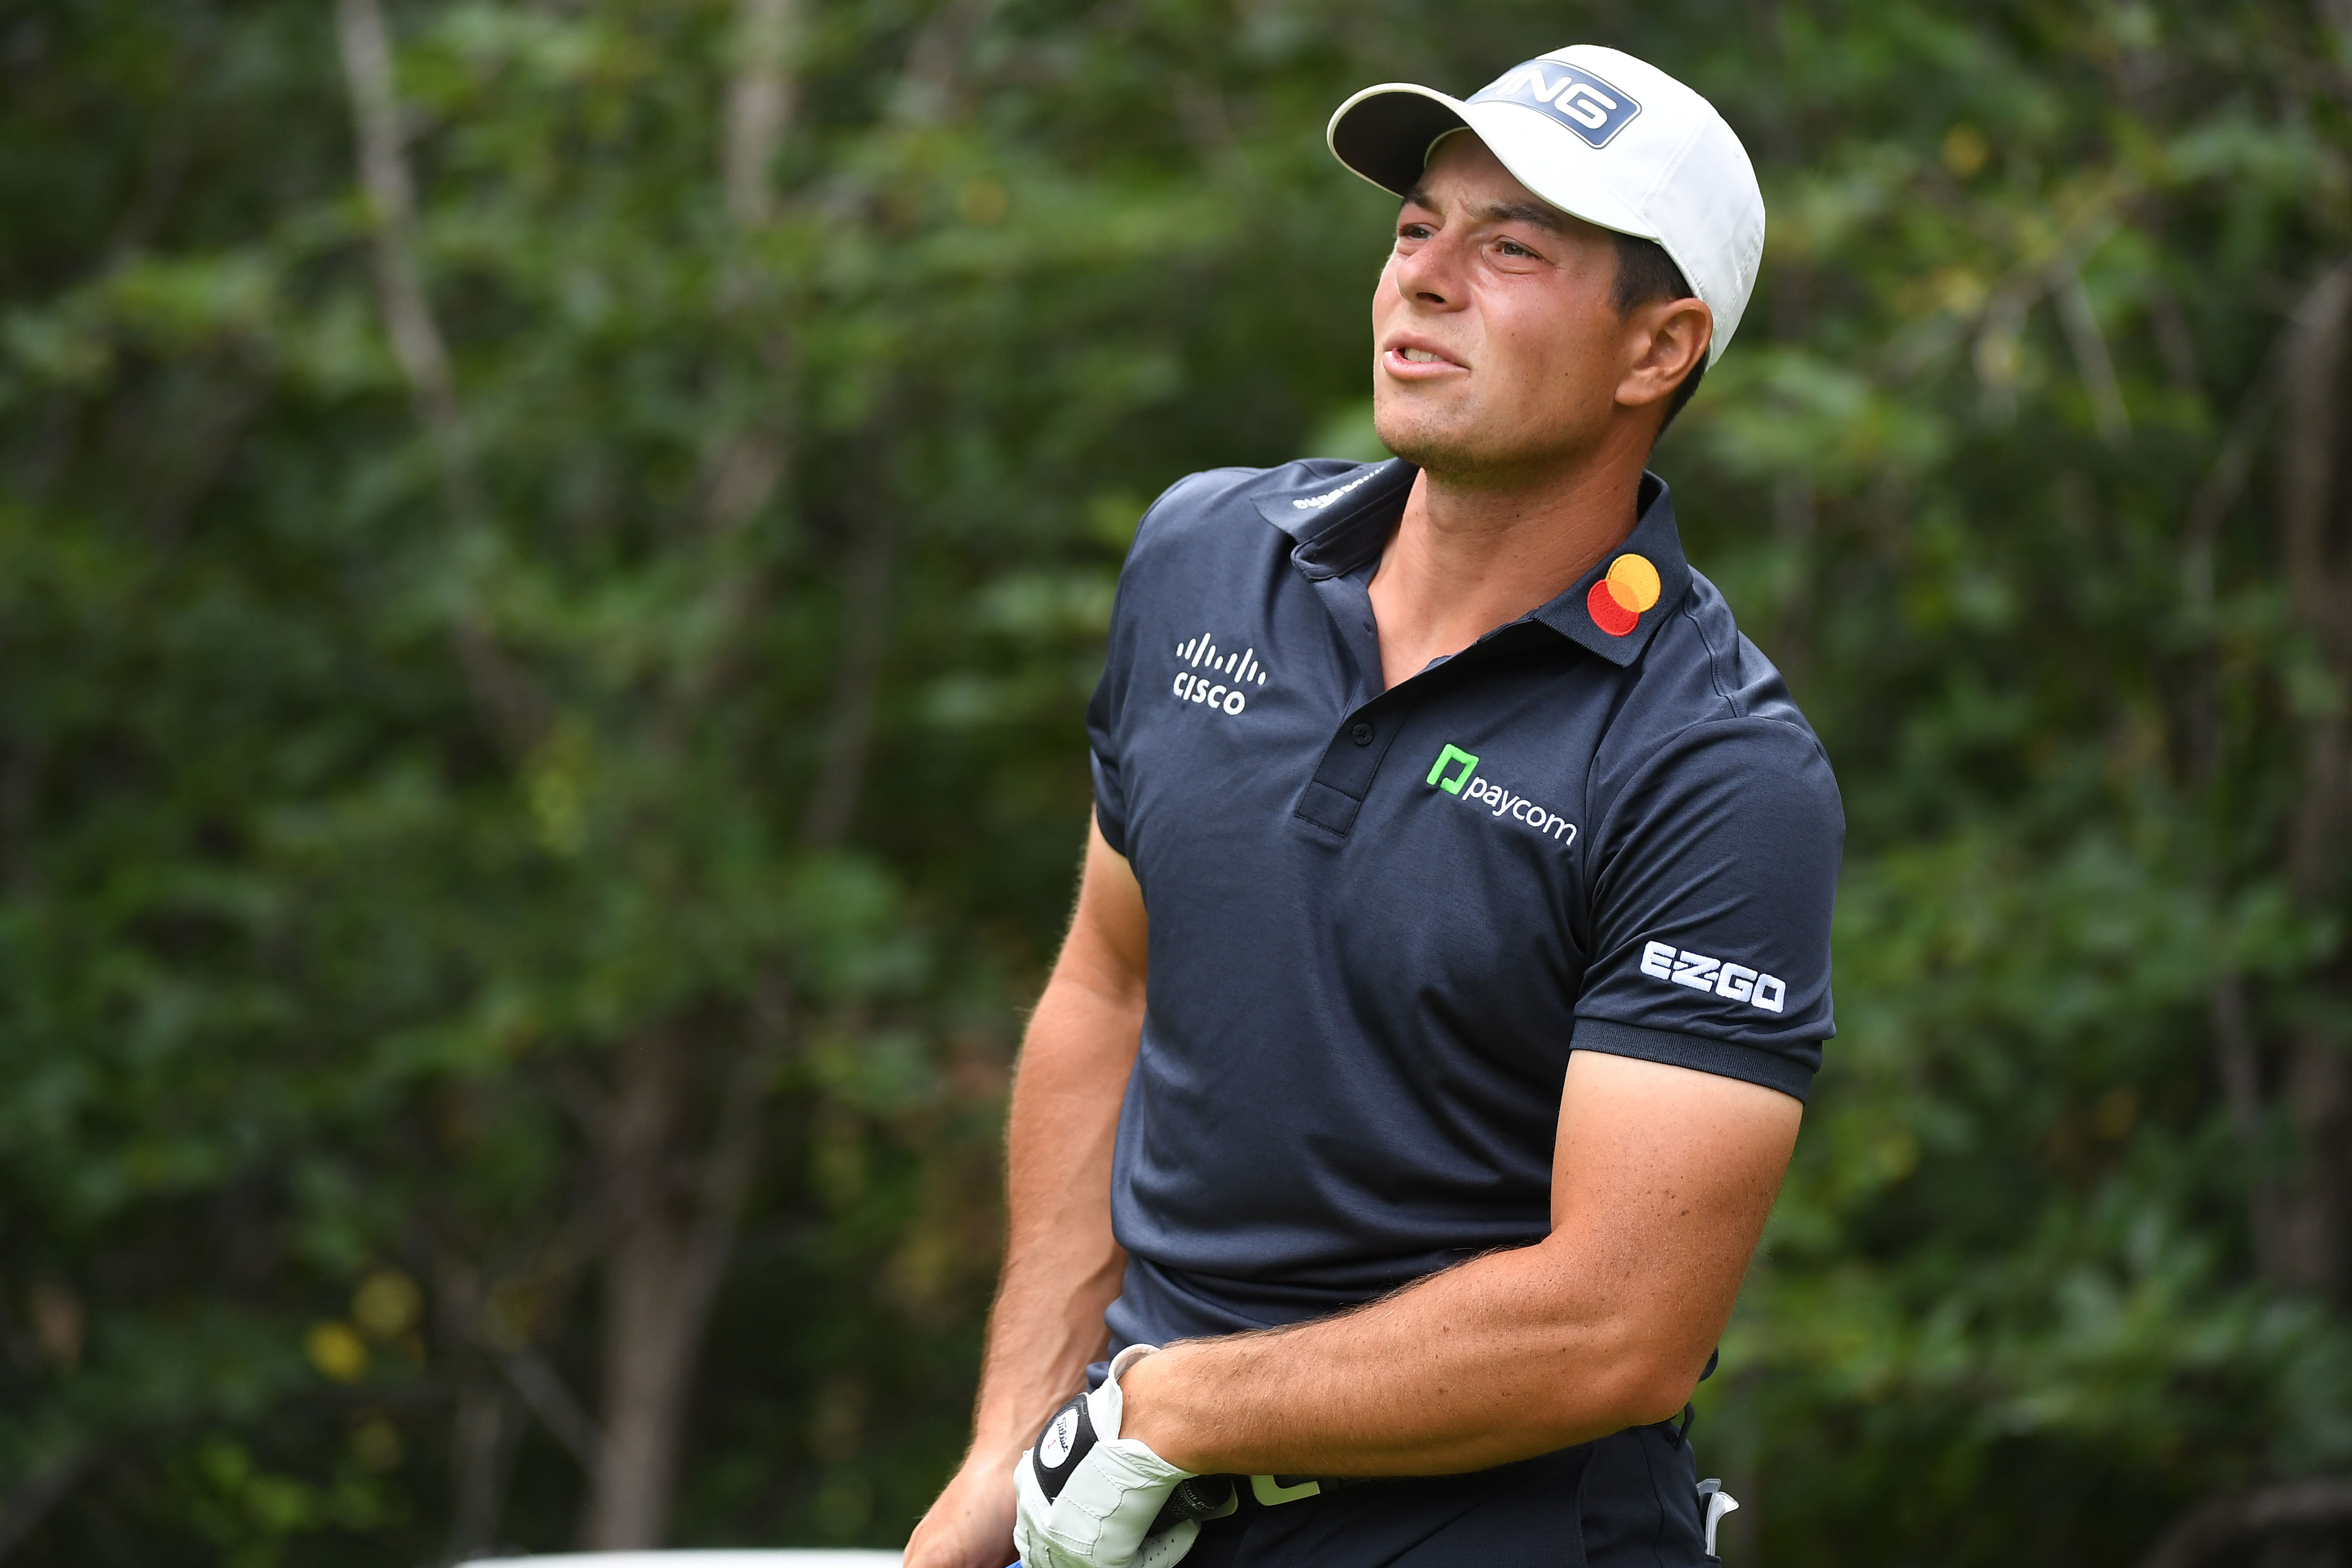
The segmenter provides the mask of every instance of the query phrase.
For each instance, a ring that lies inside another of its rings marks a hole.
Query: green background
[[[672,1542],[896,1544],[957,1458],[999,1237],[997,1142],[1012,1052],[1066,912],[1087,804],[1082,721],[1123,548],[1150,498],[1193,468],[1370,452],[1366,310],[1392,205],[1330,163],[1320,127],[1347,91],[1400,78],[1467,92],[1521,58],[1577,38],[1632,48],[1710,94],[1754,153],[1772,217],[1759,289],[1735,346],[1659,451],[1693,557],[1790,679],[1837,764],[1852,827],[1836,930],[1839,1019],[1792,1173],[1697,1416],[1700,1464],[1747,1502],[1727,1529],[1733,1564],[2128,1564],[2203,1498],[2352,1468],[2352,972],[2346,956],[2352,510],[2336,471],[2352,234],[2352,7],[2252,0],[1669,0],[1580,5],[1362,0],[467,0],[391,5],[390,149],[415,190],[413,222],[362,174],[340,26],[374,0],[14,0],[0,10],[0,1560],[28,1564],[396,1564],[578,1540],[599,1441],[625,1414],[613,1359],[629,1282],[712,1281],[687,1322]],[[2324,1540],[2286,1536],[2266,1563],[2334,1563]]]

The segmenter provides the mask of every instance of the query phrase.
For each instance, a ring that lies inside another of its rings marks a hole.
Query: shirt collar
[[[1623,668],[1638,658],[1656,628],[1681,605],[1693,575],[1680,542],[1668,485],[1645,470],[1637,491],[1637,521],[1632,532],[1566,591],[1525,618],[1539,622],[1608,661]],[[1351,468],[1322,467],[1252,497],[1262,516],[1297,541],[1292,560],[1311,581],[1340,575],[1358,568],[1385,543],[1418,469],[1401,458]]]
[[[1680,606],[1689,589],[1692,572],[1682,550],[1668,487],[1662,479],[1645,470],[1638,492],[1638,520],[1633,531],[1567,591],[1533,612],[1531,616],[1600,657],[1622,668],[1638,659],[1657,627]]]
[[[1299,466],[1309,471],[1259,491],[1252,499],[1263,517],[1297,542],[1292,557],[1311,579],[1338,575],[1359,564],[1367,548],[1379,548],[1391,531],[1418,468],[1400,458],[1379,463],[1339,468],[1317,462]]]

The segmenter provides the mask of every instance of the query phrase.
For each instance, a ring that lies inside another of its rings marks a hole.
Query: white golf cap
[[[1738,138],[1706,99],[1664,72],[1618,49],[1575,44],[1515,67],[1465,101],[1416,84],[1391,83],[1365,89],[1343,102],[1330,121],[1326,137],[1336,158],[1369,182],[1402,198],[1416,185],[1436,141],[1465,126],[1479,137],[1515,178],[1547,203],[1601,227],[1658,242],[1714,314],[1709,365],[1719,359],[1742,318],[1757,277],[1765,231],[1765,207],[1752,166]]]

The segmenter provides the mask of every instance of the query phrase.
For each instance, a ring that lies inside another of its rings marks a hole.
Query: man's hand
[[[1019,1505],[1014,1537],[1024,1568],[1169,1568],[1190,1552],[1201,1526],[1189,1519],[1156,1533],[1147,1533],[1177,1487],[1194,1473],[1170,1464],[1138,1439],[1121,1437],[1122,1405],[1119,1377],[1136,1362],[1152,1353],[1155,1347],[1131,1346],[1118,1354],[1100,1388],[1069,1402],[1047,1426],[1034,1447],[1022,1455],[1013,1473]]]
[[[1003,1568],[1017,1555],[1012,1539],[1016,1502],[1009,1461],[998,1454],[984,1457],[972,1455],[931,1506],[910,1537],[904,1553],[905,1568]]]

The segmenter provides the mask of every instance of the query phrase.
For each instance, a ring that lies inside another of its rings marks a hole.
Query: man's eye
[[[1499,242],[1499,247],[1507,256],[1520,257],[1529,257],[1535,254],[1514,241],[1506,239]]]
[[[1399,235],[1400,239],[1420,239],[1426,238],[1431,231],[1427,226],[1415,224],[1400,226]]]

